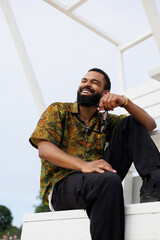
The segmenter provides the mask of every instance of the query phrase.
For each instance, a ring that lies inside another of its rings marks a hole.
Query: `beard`
[[[103,95],[99,93],[95,94],[94,93],[91,95],[82,95],[80,91],[77,91],[77,102],[79,105],[88,107],[93,106],[97,106],[98,108],[100,100],[102,96]]]

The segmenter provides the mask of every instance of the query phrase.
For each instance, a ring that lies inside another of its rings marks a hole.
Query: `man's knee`
[[[111,187],[115,189],[120,188],[121,188],[122,184],[121,183],[121,179],[118,174],[108,171],[102,174],[100,174],[99,179],[100,187],[106,186],[105,187],[109,188]]]
[[[108,171],[104,173],[96,173],[84,174],[86,179],[84,187],[84,191],[88,197],[92,195],[93,198],[93,196],[95,197],[99,196],[102,194],[111,190],[112,192],[117,191],[117,192],[121,191],[120,192],[124,191],[122,189],[121,179],[117,173],[113,173],[113,172]]]
[[[106,180],[114,184],[120,184],[121,186],[121,179],[118,174],[113,172],[107,171],[108,172],[104,172],[106,173],[104,174],[106,179],[108,179]]]

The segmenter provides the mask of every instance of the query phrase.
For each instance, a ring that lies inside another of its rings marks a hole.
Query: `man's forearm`
[[[74,157],[66,153],[59,148],[55,145],[47,141],[40,141],[39,145],[38,143],[39,157],[49,161],[50,162],[57,166],[69,169],[80,171],[84,173],[89,173],[94,172],[103,173],[106,171],[110,171],[116,173],[116,170],[113,169],[111,165],[104,160],[102,159],[91,161],[89,162],[76,157]]]
[[[100,101],[100,105],[99,110],[103,110],[105,109],[112,110],[117,107],[124,107],[134,118],[136,120],[140,123],[145,126],[148,131],[152,131],[155,127],[156,129],[156,123],[154,119],[144,110],[132,102],[131,100],[127,99],[127,103],[126,101],[126,97],[122,95],[113,94],[109,92],[102,97]]]
[[[57,166],[69,169],[78,170],[76,171],[81,171],[82,165],[84,162],[85,161],[79,158],[75,157],[74,157],[66,153],[59,148],[55,145],[47,141],[40,141],[38,145],[39,155],[39,157],[49,161],[50,162]]]

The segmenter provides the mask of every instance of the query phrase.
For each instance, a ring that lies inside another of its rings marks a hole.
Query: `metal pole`
[[[116,39],[109,34],[107,33],[103,30],[96,26],[95,25],[84,18],[75,13],[73,13],[67,10],[67,9],[63,4],[58,1],[54,0],[43,0],[58,10],[72,19],[83,26],[87,28],[101,37],[110,42],[116,46],[121,43],[120,42],[120,41]]]
[[[147,17],[151,28],[152,30],[155,41],[159,50],[160,53],[160,15],[158,11],[154,0],[142,0],[142,3]]]
[[[120,92],[121,94],[125,94],[126,88],[126,86],[124,74],[124,65],[123,56],[123,52],[120,51],[120,46],[118,46],[116,47],[117,55],[117,64],[118,76],[119,80]]]
[[[26,75],[34,100],[37,106],[38,110],[40,114],[44,111],[45,107],[45,105],[42,94],[37,81],[35,74],[33,69],[28,55],[25,47],[19,30],[13,13],[10,5],[8,0],[0,0],[0,3],[5,16],[12,36],[18,53]]]

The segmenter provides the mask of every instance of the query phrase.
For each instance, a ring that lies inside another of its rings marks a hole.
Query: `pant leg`
[[[58,183],[53,192],[52,202],[55,210],[84,209],[86,209],[88,216],[90,219],[90,229],[92,240],[124,240],[124,211],[123,192],[120,177],[115,173],[109,172],[99,174],[101,173],[78,173],[72,174],[68,176],[63,180]]]
[[[102,174],[98,173],[92,173],[88,175],[86,173],[84,176],[84,194],[86,201],[86,209],[88,216],[90,219],[90,229],[92,240],[124,240],[124,208],[123,191],[120,177],[115,173],[110,172],[106,172]]]
[[[111,164],[113,168],[117,170],[118,175],[123,179],[127,173],[132,163],[133,162],[138,172],[142,177],[147,174],[160,167],[160,154],[156,146],[146,130],[146,128],[135,120],[130,116],[121,120],[116,129],[109,146],[104,153],[104,159]]]
[[[84,201],[83,192],[83,177],[81,172],[76,172],[78,173],[73,173],[69,175],[65,178],[57,183],[56,184],[53,190],[52,197],[52,203],[54,210],[58,211],[63,210],[83,209],[87,208],[86,207],[86,202]]]

